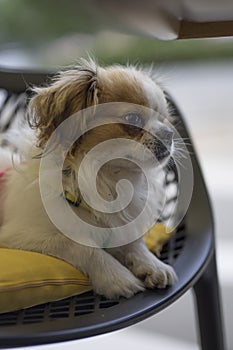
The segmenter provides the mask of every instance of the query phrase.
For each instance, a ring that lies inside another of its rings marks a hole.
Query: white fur
[[[33,157],[42,151],[34,146],[35,137],[32,133],[24,130],[19,132],[21,136],[11,138],[11,143],[17,142],[17,147],[20,151],[20,162],[11,163],[11,154],[0,148],[0,169],[8,169],[6,174],[7,180],[4,186],[1,197],[1,207],[3,222],[0,231],[0,245],[12,248],[34,251],[57,257],[70,263],[89,277],[93,285],[95,292],[104,295],[108,298],[129,297],[145,288],[163,288],[174,283],[176,275],[173,269],[156,258],[146,247],[141,238],[127,245],[106,250],[84,246],[73,241],[60,232],[52,223],[48,217],[41,200],[39,185],[39,172],[40,160]],[[101,172],[99,188],[104,198],[108,192],[112,195],[119,176],[129,177],[136,190],[133,202],[128,211],[124,211],[115,221],[111,215],[99,217],[97,212],[84,208],[89,216],[98,223],[103,222],[109,227],[116,225],[120,222],[125,223],[130,220],[135,209],[140,210],[140,201],[143,197],[143,178],[140,172],[121,169],[121,173],[114,177],[112,170],[107,168]],[[151,197],[158,201],[158,209],[159,211],[160,189],[156,185]],[[64,188],[70,191],[74,191],[69,181],[64,180]],[[152,93],[147,92],[150,85],[145,85],[145,90],[151,101]],[[87,184],[91,173],[88,167],[87,172]],[[165,103],[159,98],[159,106]],[[153,179],[156,169],[150,173]]]

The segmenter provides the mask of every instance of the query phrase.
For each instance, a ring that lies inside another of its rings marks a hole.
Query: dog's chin
[[[169,163],[172,158],[173,158],[175,150],[174,142],[172,142],[172,144],[166,148],[164,147],[162,151],[160,150],[148,150],[148,152],[143,153],[142,157],[136,154],[127,154],[126,157],[130,162],[132,164],[138,164],[140,168],[141,166],[147,168],[147,169],[160,168],[166,167]]]
[[[171,147],[168,149],[155,155],[155,162],[161,167],[165,167],[169,164],[170,160],[173,158],[175,147],[174,149],[174,144],[172,141]]]
[[[146,159],[139,159],[135,157],[128,157],[130,160],[131,165],[129,167],[129,163],[127,166],[128,170],[136,171],[145,169],[144,170],[149,169],[147,170],[160,169],[166,167],[171,159],[172,158],[170,153],[168,154],[167,154],[162,157],[153,157]],[[140,164],[140,166],[136,165],[139,164]]]
[[[154,167],[158,168],[162,168],[166,167],[166,166],[169,162],[171,158],[171,154],[170,152],[166,152],[166,154],[159,155],[156,157],[154,157],[149,160],[148,159],[147,166],[150,168],[154,168]]]
[[[127,157],[132,163],[133,164],[139,164],[143,167],[148,168],[146,169],[161,168],[166,167],[171,159],[172,159],[173,152],[171,151],[165,151],[165,152],[157,154],[155,154],[154,156],[146,157],[142,158],[144,159],[140,159],[134,156],[131,156],[127,155]],[[131,168],[133,168],[133,165],[131,165]]]

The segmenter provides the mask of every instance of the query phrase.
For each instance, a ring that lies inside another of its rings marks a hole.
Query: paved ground
[[[188,65],[174,65],[170,67],[161,67],[160,72],[165,76],[166,84],[185,114],[199,155],[213,203],[215,213],[217,233],[217,242],[218,264],[223,298],[224,314],[226,326],[228,345],[228,350],[233,349],[233,335],[232,331],[233,319],[233,304],[232,300],[233,290],[233,241],[231,221],[233,204],[233,119],[233,61],[228,63]],[[179,350],[198,350],[194,316],[195,317],[191,291],[187,294],[165,311],[139,324],[119,332],[71,343],[37,347],[42,349],[68,350],[78,348],[85,350],[94,348],[98,350],[127,348],[131,347],[135,350],[144,348],[148,349]]]

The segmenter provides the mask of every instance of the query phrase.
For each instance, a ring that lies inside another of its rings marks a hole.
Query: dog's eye
[[[141,115],[137,113],[132,113],[134,112],[130,113],[129,113],[124,116],[126,117],[124,117],[126,121],[133,125],[137,126],[138,127],[142,127],[144,124],[143,119]]]

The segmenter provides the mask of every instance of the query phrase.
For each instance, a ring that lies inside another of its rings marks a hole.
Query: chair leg
[[[202,350],[225,350],[224,341],[224,329],[223,325],[221,305],[220,294],[217,271],[216,262],[216,257],[215,251],[207,268],[194,287],[194,290],[196,298],[197,311],[199,323],[200,341],[202,346]]]

